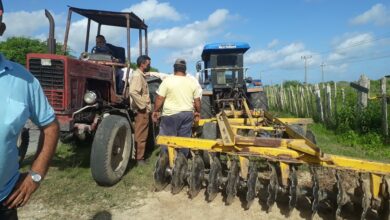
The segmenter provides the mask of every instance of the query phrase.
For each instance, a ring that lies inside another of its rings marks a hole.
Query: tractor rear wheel
[[[106,186],[111,186],[118,182],[121,179],[125,172],[129,161],[133,141],[132,140],[131,128],[129,122],[123,117],[115,115],[109,115],[102,120],[96,132],[92,145],[91,158],[90,156],[92,176],[99,185]]]
[[[201,105],[201,119],[205,119],[214,117],[211,103],[211,96],[202,96]]]
[[[201,138],[203,139],[216,140],[217,138],[217,124],[212,122],[207,122],[203,125]],[[203,152],[202,150],[202,155],[204,162],[206,168],[210,168],[210,157],[209,152],[204,150]]]
[[[268,111],[268,103],[267,98],[265,92],[261,91],[262,92],[251,93],[249,99],[251,100],[249,100],[253,108],[258,109],[262,109],[266,111]]]

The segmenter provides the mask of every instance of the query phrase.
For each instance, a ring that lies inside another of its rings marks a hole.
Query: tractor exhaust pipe
[[[55,25],[53,17],[50,12],[46,9],[45,10],[45,14],[49,21],[50,28],[49,31],[49,36],[47,40],[48,48],[48,53],[52,54],[56,54],[56,41],[54,37],[54,33]]]

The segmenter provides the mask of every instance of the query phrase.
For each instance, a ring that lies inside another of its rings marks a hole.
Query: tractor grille
[[[49,65],[47,64],[42,66],[42,62],[40,58],[33,58],[29,60],[29,64],[30,72],[39,80],[49,101],[55,110],[64,110],[64,62],[61,60],[51,60]]]

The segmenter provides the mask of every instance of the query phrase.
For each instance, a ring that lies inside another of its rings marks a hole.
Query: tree
[[[5,57],[10,60],[21,64],[24,65],[26,64],[26,55],[29,53],[47,53],[48,47],[47,49],[47,44],[45,41],[41,41],[37,39],[28,38],[24,37],[12,37],[5,40],[7,41],[0,42],[0,52],[4,54]],[[57,44],[57,54],[64,54],[61,50],[62,45],[58,43]]]

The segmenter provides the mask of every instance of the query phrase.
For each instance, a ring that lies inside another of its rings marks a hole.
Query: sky
[[[48,31],[48,22],[44,14],[44,9],[48,9],[53,14],[56,24],[56,42],[63,42],[68,5],[81,8],[133,12],[148,24],[148,34],[149,54],[152,59],[152,66],[158,68],[160,72],[168,73],[172,72],[174,60],[178,58],[186,58],[188,73],[195,73],[195,63],[201,59],[200,55],[205,44],[221,42],[247,42],[251,47],[244,55],[244,65],[248,68],[247,75],[253,78],[261,78],[265,84],[276,84],[288,80],[304,81],[305,61],[302,57],[306,56],[307,78],[309,83],[322,82],[322,71],[325,81],[356,81],[362,73],[374,80],[390,74],[390,1],[352,0],[275,0],[271,1],[259,0],[240,0],[209,1],[203,0],[192,1],[186,0],[146,0],[142,1],[114,0],[109,1],[97,0],[54,0],[3,0],[5,11],[3,20],[7,25],[7,29],[1,40],[14,36],[22,36],[46,40]],[[69,43],[72,52],[76,57],[83,51],[87,24],[86,19],[73,14]],[[102,33],[110,44],[126,47],[126,37],[125,30],[111,27],[102,27]],[[132,61],[138,56],[138,31],[132,31],[131,43]],[[92,33],[97,30],[94,22],[91,27]],[[90,46],[95,44],[92,36]]]

